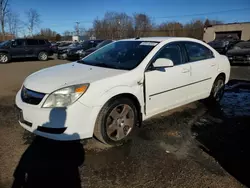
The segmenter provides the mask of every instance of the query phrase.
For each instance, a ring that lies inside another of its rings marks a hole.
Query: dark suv
[[[45,39],[23,39],[18,39],[10,40],[0,43],[0,63],[8,63],[11,59],[16,58],[20,58],[37,57],[39,60],[44,61],[48,60],[48,56],[49,56],[53,55],[53,51],[51,48],[51,44]]]

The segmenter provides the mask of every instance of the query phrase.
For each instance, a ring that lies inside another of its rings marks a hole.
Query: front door
[[[22,39],[17,39],[13,41],[12,40],[12,44],[10,49],[10,53],[12,58],[21,58],[25,57],[26,53],[26,51],[24,45],[24,40]]]
[[[184,104],[187,103],[188,96],[190,93],[188,86],[191,81],[191,69],[190,64],[186,64],[186,57],[183,48],[180,44],[176,43],[170,43],[161,48],[154,58],[152,59],[151,64],[145,73],[145,86],[146,108],[146,115],[149,116],[162,112],[166,110],[171,109]],[[172,60],[175,66],[159,69],[158,70],[153,67],[153,64],[157,58],[166,58]]]

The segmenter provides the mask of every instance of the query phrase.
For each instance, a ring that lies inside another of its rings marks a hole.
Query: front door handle
[[[212,63],[211,66],[212,67],[216,65],[215,63]]]
[[[191,71],[190,70],[185,68],[182,70],[182,73],[186,73]]]

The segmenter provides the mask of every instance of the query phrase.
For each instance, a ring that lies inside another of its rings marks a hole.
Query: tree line
[[[97,38],[107,39],[105,38],[113,39],[117,39],[135,37],[165,36],[188,37],[196,38],[202,40],[204,31],[204,27],[207,27],[211,25],[217,24],[221,24],[223,22],[216,20],[210,20],[208,19],[204,20],[200,19],[192,20],[185,24],[183,24],[177,21],[163,22],[159,24],[155,24],[148,14],[137,13],[131,16],[130,16],[125,13],[111,12],[107,12],[102,19],[95,19],[93,22],[93,27],[86,32],[89,36],[93,35]]]

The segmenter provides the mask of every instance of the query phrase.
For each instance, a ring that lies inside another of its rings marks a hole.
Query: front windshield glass
[[[119,41],[107,45],[79,61],[77,62],[82,63],[89,65],[104,67],[111,68],[127,70],[130,70],[134,68],[140,64],[141,62],[148,54],[158,43],[159,42],[154,42],[134,41]]]
[[[8,41],[4,41],[0,43],[1,48],[2,46],[6,46],[10,44],[11,42],[9,39]]]

